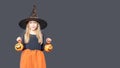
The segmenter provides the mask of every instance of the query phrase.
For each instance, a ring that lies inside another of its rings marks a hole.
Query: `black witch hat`
[[[33,5],[33,8],[32,13],[30,17],[22,20],[19,22],[19,26],[24,29],[26,29],[26,26],[29,21],[37,21],[40,25],[41,29],[43,29],[47,27],[47,22],[45,20],[38,18],[37,14],[37,10],[36,5]]]

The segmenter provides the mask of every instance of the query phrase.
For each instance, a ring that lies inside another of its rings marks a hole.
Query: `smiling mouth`
[[[37,28],[35,27],[30,27],[33,28]]]

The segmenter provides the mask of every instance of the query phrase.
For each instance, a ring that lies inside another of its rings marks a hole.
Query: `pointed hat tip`
[[[37,8],[35,4],[33,6],[32,12],[30,18],[38,18],[37,13]]]

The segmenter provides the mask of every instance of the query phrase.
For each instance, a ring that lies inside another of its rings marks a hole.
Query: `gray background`
[[[120,43],[119,44],[120,38],[120,27],[119,29],[120,21],[120,1],[118,0],[67,0],[39,0],[37,1],[38,11],[39,17],[44,19],[48,22],[48,26],[43,32],[45,36],[46,37],[50,37],[53,39],[54,51],[51,53],[45,53],[47,64],[47,68],[120,68],[120,57],[119,53]],[[0,68],[19,68],[20,52],[17,52],[14,50],[14,46],[16,42],[16,37],[20,35],[23,30],[18,26],[18,22],[22,19],[23,19],[29,16],[32,9],[33,1],[35,0],[0,0]]]

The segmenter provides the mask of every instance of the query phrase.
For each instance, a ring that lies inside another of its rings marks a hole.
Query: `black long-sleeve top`
[[[43,51],[44,49],[44,43],[40,44],[39,42],[38,44],[38,40],[36,36],[37,35],[34,35],[30,34],[30,38],[29,43],[25,44],[24,41],[23,37],[22,39],[23,41],[22,42],[24,46],[24,50],[25,49],[38,50],[39,50]]]

